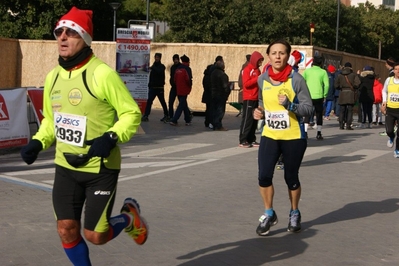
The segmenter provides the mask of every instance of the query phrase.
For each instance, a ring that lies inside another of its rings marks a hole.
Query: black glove
[[[36,160],[39,153],[43,148],[42,144],[39,140],[33,139],[28,143],[28,144],[21,149],[20,153],[23,160],[24,161],[29,165],[33,163]]]
[[[91,145],[87,154],[89,158],[96,157],[106,158],[109,157],[111,150],[116,146],[117,140],[111,138],[110,134],[107,132],[101,136],[91,140],[87,140],[85,143],[88,145]]]

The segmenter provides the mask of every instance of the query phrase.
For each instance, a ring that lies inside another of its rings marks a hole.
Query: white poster
[[[150,30],[144,30],[140,28],[135,28],[132,25],[132,28],[117,28],[116,61],[116,69],[117,71],[129,90],[132,96],[136,101],[140,107],[141,111],[144,112],[145,107],[148,96],[148,84],[150,60],[150,47],[151,37]]]
[[[26,145],[29,139],[29,125],[27,115],[27,90],[23,88],[18,89],[4,90],[0,90],[0,148],[7,148]]]

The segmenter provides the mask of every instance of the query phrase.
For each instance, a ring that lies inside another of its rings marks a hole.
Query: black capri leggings
[[[280,154],[282,154],[284,159],[284,178],[287,185],[290,190],[295,190],[300,187],[299,176],[299,169],[305,152],[307,147],[307,143],[306,139],[286,140],[275,140],[262,136],[258,153],[258,160],[259,174],[258,179],[260,187],[268,187],[272,185],[272,181],[276,164],[279,158]]]
[[[312,103],[313,103],[314,110],[316,117],[316,124],[319,125],[323,125],[323,108],[324,98],[320,98],[322,99],[312,99]],[[309,123],[310,119],[310,117],[305,117],[304,119],[304,123]]]

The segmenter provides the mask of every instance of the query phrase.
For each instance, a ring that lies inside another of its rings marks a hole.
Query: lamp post
[[[315,29],[315,24],[311,22],[310,25],[310,45],[312,45],[312,36]]]
[[[113,26],[113,41],[115,41],[116,31],[116,12],[119,7],[120,7],[121,3],[116,2],[112,2],[108,4],[112,7],[114,13]]]
[[[340,11],[340,1],[342,0],[337,0],[337,16],[336,31],[336,41],[335,50],[338,51],[338,41],[339,31],[339,27]]]
[[[149,27],[149,23],[150,9],[150,0],[147,0],[146,13],[146,28],[148,31]]]

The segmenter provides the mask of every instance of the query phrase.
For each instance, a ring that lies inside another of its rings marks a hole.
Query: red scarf
[[[272,67],[269,67],[268,72],[270,78],[276,81],[283,82],[287,81],[290,74],[291,74],[292,70],[292,65],[291,67],[288,63],[282,72],[276,73],[274,73]]]

